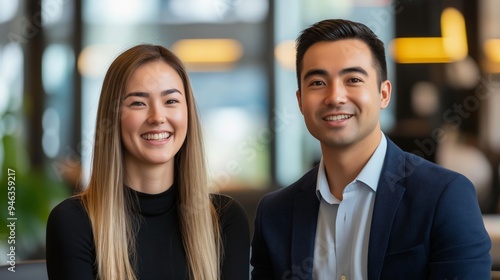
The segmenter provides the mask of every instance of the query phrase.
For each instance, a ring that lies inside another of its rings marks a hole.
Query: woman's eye
[[[145,104],[143,102],[137,101],[135,101],[131,103],[130,106],[144,106]]]
[[[167,104],[173,104],[178,103],[178,101],[174,99],[170,99],[165,102]]]

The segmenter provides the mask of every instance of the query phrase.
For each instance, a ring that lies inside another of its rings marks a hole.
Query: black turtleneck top
[[[183,246],[179,223],[178,211],[182,211],[177,198],[178,188],[175,184],[163,193],[153,195],[139,192],[127,188],[132,197],[136,196],[138,200],[138,205],[135,219],[138,223],[138,231],[136,235],[137,254],[135,270],[139,280],[156,279],[188,279],[188,271],[185,251]],[[95,254],[92,230],[88,216],[79,198],[71,197],[62,202],[52,210],[47,223],[46,248],[46,256],[48,276],[52,280],[85,280],[96,279]],[[229,280],[249,279],[249,246],[250,242],[248,220],[242,206],[230,197],[223,195],[215,194],[210,196],[219,214],[223,245],[222,270],[222,279]]]

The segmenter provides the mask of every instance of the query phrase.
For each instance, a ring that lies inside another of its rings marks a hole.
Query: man
[[[450,171],[400,149],[382,133],[380,126],[380,111],[388,106],[391,96],[391,83],[387,79],[387,69],[383,44],[371,30],[362,24],[345,20],[323,20],[304,30],[297,40],[296,68],[298,82],[297,101],[309,132],[320,141],[322,156],[321,162],[292,185],[267,195],[260,202],[257,211],[252,249],[252,279],[490,279],[491,259],[489,253],[491,241],[484,227],[474,187],[463,175]]]

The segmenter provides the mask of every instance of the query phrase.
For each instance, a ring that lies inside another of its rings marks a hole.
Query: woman
[[[209,195],[207,177],[200,125],[193,94],[187,74],[180,60],[168,50],[160,46],[138,45],[124,52],[112,63],[105,77],[98,108],[92,170],[88,187],[80,194],[64,201],[53,209],[48,219],[46,252],[48,274],[50,279],[98,279],[103,280],[134,279],[249,279],[249,232],[247,218],[241,206],[230,198],[222,195]]]

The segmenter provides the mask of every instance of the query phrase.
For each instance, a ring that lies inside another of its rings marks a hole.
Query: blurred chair
[[[493,169],[486,155],[477,147],[468,144],[461,140],[463,137],[458,130],[446,126],[441,130],[446,132],[441,138],[437,146],[436,155],[436,163],[446,168],[456,171],[464,175],[472,182],[475,187],[480,208],[483,213],[497,212],[490,208],[492,198],[493,182]]]
[[[46,264],[45,260],[32,260],[28,261],[24,261],[16,262],[15,268],[15,272],[8,270],[11,265],[4,265],[0,266],[0,279],[5,280],[48,280],[48,277],[46,268]]]

